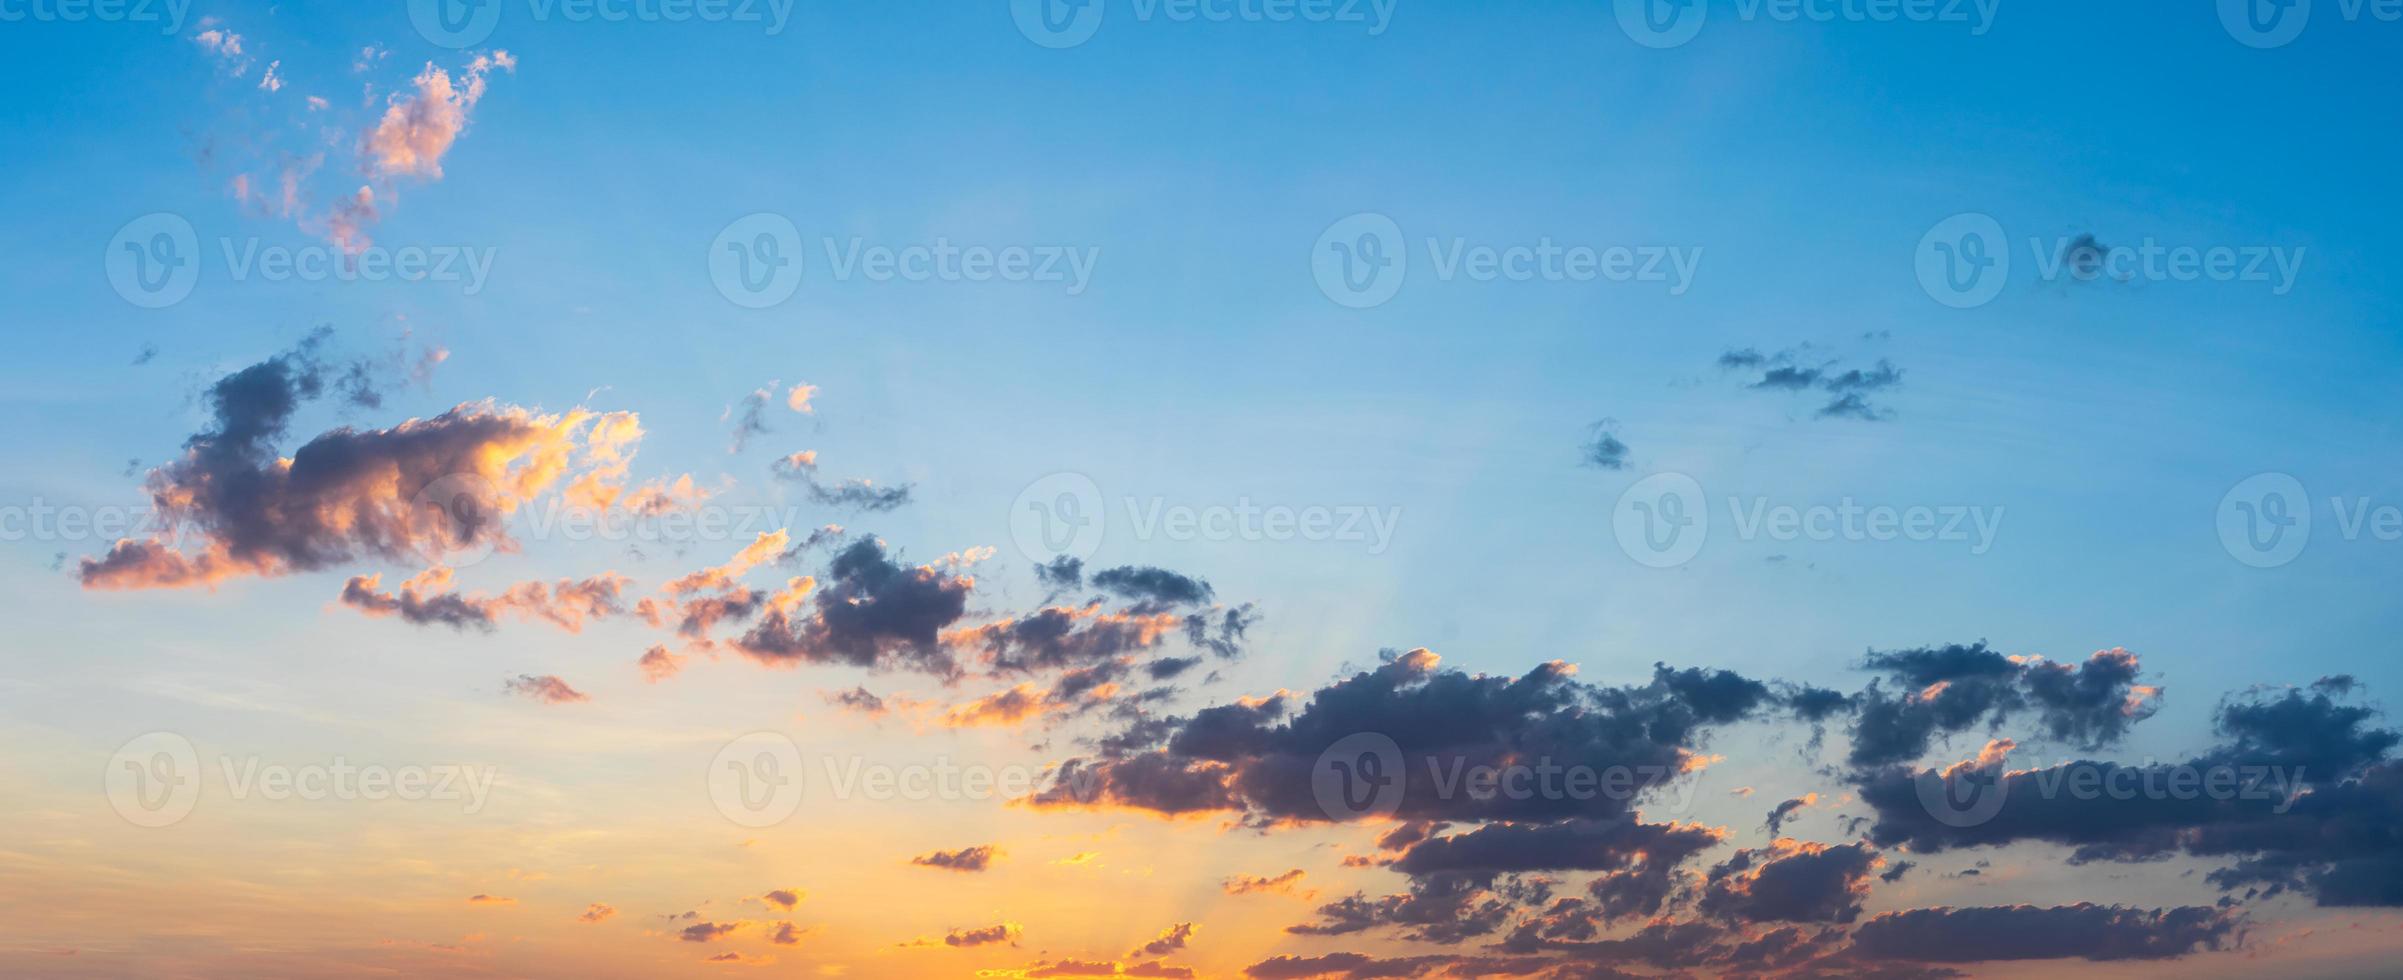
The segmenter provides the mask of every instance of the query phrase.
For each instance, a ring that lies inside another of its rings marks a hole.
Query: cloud
[[[1800,359],[1813,351],[1808,345],[1766,355],[1753,348],[1731,349],[1721,354],[1715,362],[1722,371],[1760,372],[1745,385],[1750,390],[1776,392],[1801,392],[1819,390],[1831,397],[1815,414],[1816,418],[1851,418],[1870,422],[1892,418],[1893,412],[1871,402],[1868,396],[1901,385],[1903,372],[1882,357],[1870,369],[1839,369],[1837,361],[1829,360],[1814,364],[1801,363]]]
[[[1027,801],[1034,807],[1104,805],[1173,814],[1231,810],[1254,822],[1324,822],[1354,818],[1322,807],[1312,774],[1318,759],[1340,739],[1359,733],[1389,738],[1400,754],[1398,815],[1402,818],[1534,822],[1620,818],[1640,791],[1669,783],[1699,761],[1692,742],[1709,726],[1737,721],[1775,702],[1766,686],[1732,674],[1657,668],[1652,683],[1621,689],[1578,684],[1567,663],[1546,663],[1519,677],[1476,675],[1439,669],[1436,654],[1422,649],[1386,655],[1382,665],[1319,691],[1287,721],[1291,698],[1277,697],[1204,709],[1177,725],[1165,748],[1111,758],[1071,760],[1060,768],[1061,783]],[[1500,767],[1527,755],[1545,757],[1558,765],[1627,774],[1629,793],[1473,794],[1442,782],[1440,776],[1485,766]]]
[[[679,933],[679,939],[684,942],[709,943],[732,933],[749,923],[733,922],[722,923],[710,921],[702,921],[682,929]]]
[[[993,845],[978,845],[951,851],[937,851],[911,858],[910,864],[961,872],[982,872],[988,869],[992,861],[1001,852]]]
[[[956,947],[973,947],[1006,942],[1014,945],[1022,931],[1019,925],[1007,922],[985,927],[952,930],[943,937],[944,945]]]
[[[806,611],[771,609],[733,644],[735,649],[763,664],[838,663],[854,666],[914,670],[938,676],[957,676],[960,670],[940,641],[941,633],[967,615],[966,602],[974,581],[930,565],[904,566],[887,555],[881,543],[872,539],[856,542],[834,555]]]
[[[2087,749],[2116,742],[2130,726],[2157,711],[2159,688],[2138,684],[2139,658],[2123,649],[2100,651],[2078,665],[2000,654],[1982,642],[1870,653],[1863,666],[1902,689],[1892,693],[1877,681],[1849,700],[1855,712],[1849,762],[1866,768],[1923,756],[1936,736],[1964,731],[1982,722],[2000,726],[2017,714],[2033,712],[2047,737]]]
[[[1959,963],[2075,958],[2100,961],[2165,959],[2204,949],[2215,950],[2240,943],[2243,933],[2243,917],[2223,908],[2188,907],[2151,910],[2081,903],[2047,908],[2027,905],[1977,908],[1932,908],[1880,914],[1864,922],[1853,935],[1852,950],[1863,958]]]
[[[547,704],[575,703],[589,701],[589,696],[576,690],[556,675],[520,675],[505,681],[504,691],[522,695]]]
[[[1617,423],[1613,420],[1605,419],[1590,426],[1587,440],[1580,452],[1581,461],[1587,465],[1614,471],[1625,469],[1628,464],[1629,447],[1614,434]]]
[[[146,484],[153,503],[178,532],[198,537],[196,550],[186,551],[164,536],[119,541],[103,556],[82,561],[80,579],[91,589],[172,588],[214,584],[242,576],[270,577],[322,569],[368,558],[432,565],[457,549],[514,547],[502,521],[518,507],[622,447],[606,439],[640,437],[631,413],[542,413],[487,403],[460,406],[431,419],[413,419],[388,429],[335,428],[282,457],[275,447],[300,406],[334,389],[358,400],[363,372],[330,373],[320,356],[326,334],[319,331],[296,348],[218,380],[205,395],[213,424],[186,442],[183,456],[151,472]]]
[[[362,154],[371,172],[383,177],[410,176],[434,181],[443,177],[442,160],[467,127],[473,109],[485,93],[488,73],[495,68],[513,72],[517,62],[506,51],[499,51],[489,55],[477,55],[457,78],[429,61],[411,83],[411,91],[392,95],[380,120],[363,138]]]
[[[763,901],[777,908],[789,910],[795,907],[804,897],[805,893],[797,889],[774,889],[761,896]]]
[[[1239,875],[1223,879],[1222,888],[1228,895],[1238,895],[1260,893],[1272,893],[1295,894],[1299,882],[1304,876],[1304,869],[1296,868],[1275,876],[1249,875]],[[1310,893],[1302,892],[1305,897]]]
[[[1128,958],[1147,957],[1160,957],[1184,949],[1195,932],[1197,927],[1192,923],[1186,922],[1176,924],[1165,930],[1154,939],[1130,952]]]
[[[791,410],[804,414],[812,414],[814,410],[811,403],[818,386],[806,384],[796,384],[787,392],[786,403]]]
[[[809,494],[813,503],[823,506],[839,507],[862,513],[878,513],[887,512],[908,504],[912,499],[913,486],[906,484],[879,488],[870,480],[858,478],[831,485],[822,484],[812,481],[809,486]]]
[[[770,431],[766,424],[766,407],[774,397],[775,382],[771,382],[769,386],[753,390],[737,405],[726,409],[725,417],[734,421],[728,453],[741,453],[753,436],[766,434]]]
[[[1817,793],[1806,793],[1804,796],[1785,800],[1772,809],[1766,817],[1765,825],[1773,837],[1782,832],[1783,824],[1797,812],[1818,802]]]
[[[652,645],[637,662],[648,683],[658,683],[676,675],[685,665],[687,658],[671,651],[663,645]]]
[[[351,576],[338,600],[372,617],[392,616],[418,625],[446,625],[458,629],[491,630],[502,612],[530,620],[547,622],[569,633],[580,633],[587,620],[607,618],[624,612],[619,597],[629,580],[612,572],[578,581],[562,580],[549,584],[538,582],[519,583],[494,596],[472,595],[450,590],[452,572],[438,565],[404,582],[397,594],[380,592],[381,575]]]
[[[517,900],[513,898],[503,897],[480,893],[471,896],[466,900],[470,904],[497,905],[517,905]]]
[[[1881,862],[1875,850],[1864,844],[1828,845],[1781,838],[1766,849],[1745,849],[1711,871],[1697,907],[1703,913],[1731,920],[1749,922],[1846,923],[1856,920],[1869,890],[1868,879]]]
[[[602,903],[592,903],[577,917],[578,921],[588,923],[597,923],[608,919],[615,915],[617,910],[613,907]]]
[[[2007,770],[1998,752],[1941,772],[1893,766],[1857,776],[1860,798],[1876,814],[1868,835],[1876,844],[1924,853],[2038,841],[2072,848],[2071,863],[2160,860],[2179,853],[2231,861],[2207,875],[2210,882],[2247,898],[2268,898],[2294,890],[2328,906],[2403,906],[2403,844],[2375,829],[2403,824],[2403,763],[2388,759],[2403,733],[2370,725],[2376,712],[2344,701],[2354,688],[2348,681],[2299,689],[2247,692],[2222,701],[2216,715],[2220,743],[2183,762],[2132,765],[2082,759],[2035,770]],[[1941,820],[1923,801],[1927,786],[1947,787],[1970,777],[2000,796],[1995,810],[1981,821]]]

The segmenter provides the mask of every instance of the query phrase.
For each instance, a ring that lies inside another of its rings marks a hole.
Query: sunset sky
[[[1690,0],[1430,4],[1401,0],[992,0],[913,3],[657,0],[386,0],[374,3],[0,0],[0,320],[15,354],[1,359],[0,596],[13,630],[0,685],[0,977],[1368,977],[2380,975],[2403,950],[2403,723],[2380,707],[2402,687],[2403,433],[2397,23],[2340,0],[2129,5]]]

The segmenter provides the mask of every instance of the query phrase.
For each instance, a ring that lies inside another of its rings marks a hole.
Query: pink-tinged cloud
[[[353,576],[347,583],[339,601],[373,617],[395,616],[410,623],[490,630],[502,613],[548,623],[570,633],[579,633],[588,620],[610,617],[625,612],[619,598],[629,579],[612,572],[585,579],[519,583],[496,595],[474,595],[450,590],[451,571],[438,566],[405,582],[396,594],[379,592],[381,575]]]
[[[584,912],[577,917],[579,922],[596,923],[604,921],[614,916],[617,910],[612,906],[600,903],[591,903]]]
[[[562,679],[554,675],[519,675],[504,682],[504,690],[509,693],[518,694],[546,704],[560,704],[585,702],[590,700],[589,696],[575,689]]]
[[[182,456],[152,471],[146,482],[153,504],[178,535],[119,540],[106,555],[81,562],[80,581],[89,589],[177,588],[319,570],[367,558],[432,566],[457,552],[516,548],[503,523],[518,508],[588,470],[615,448],[592,440],[595,431],[620,431],[635,424],[631,413],[600,413],[579,409],[553,415],[484,401],[383,429],[339,428],[317,436],[285,456],[276,449],[299,405],[333,392],[364,408],[381,403],[371,381],[381,362],[358,362],[345,371],[322,360],[326,333],[320,330],[294,349],[220,379],[205,395],[215,420],[208,429],[186,440]],[[580,608],[574,595],[563,607],[554,593],[549,609]]]
[[[393,95],[377,127],[367,134],[361,151],[371,172],[380,176],[411,176],[434,181],[443,177],[442,159],[467,127],[472,110],[485,93],[487,76],[494,67],[513,72],[516,62],[506,51],[477,56],[457,78],[429,61],[412,82],[412,91]]]
[[[643,672],[646,682],[655,684],[674,676],[684,668],[687,657],[672,652],[663,645],[654,645],[648,649],[638,662],[638,666]]]

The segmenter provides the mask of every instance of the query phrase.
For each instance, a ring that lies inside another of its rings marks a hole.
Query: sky
[[[596,976],[1382,977],[2375,975],[2403,944],[2403,735],[2389,714],[2403,544],[2395,166],[2403,16],[2348,0],[2142,6],[1851,0],[1426,4],[1403,0],[993,0],[935,4],[530,0],[265,5],[186,0],[0,0],[1,365],[0,603],[16,628],[0,678],[0,975],[41,977]]]

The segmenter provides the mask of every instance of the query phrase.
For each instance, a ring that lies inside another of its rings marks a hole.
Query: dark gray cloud
[[[2016,906],[1969,908],[1932,908],[1880,914],[1861,924],[1853,935],[1852,951],[1866,959],[1897,959],[1936,963],[1970,963],[2044,959],[2131,960],[2168,958],[2235,945],[2243,939],[2243,917],[2226,909],[2203,907],[2143,909],[2082,903],[2055,907]]]
[[[1629,447],[1615,435],[1617,424],[1615,420],[1605,419],[1589,426],[1587,440],[1580,448],[1580,459],[1584,464],[1603,469],[1616,471],[1625,469],[1628,464]]]
[[[934,565],[906,566],[887,555],[880,541],[870,538],[851,543],[833,557],[808,599],[808,611],[770,609],[732,645],[740,652],[768,664],[837,663],[860,667],[907,669],[944,677],[957,676],[961,670],[941,641],[940,633],[965,618],[971,582]]]
[[[995,845],[978,845],[951,851],[937,851],[913,857],[910,864],[959,872],[982,872],[988,869],[999,852]]]

